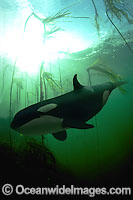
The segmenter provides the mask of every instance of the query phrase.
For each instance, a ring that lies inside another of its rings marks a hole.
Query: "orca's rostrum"
[[[63,95],[47,100],[45,100],[27,107],[19,111],[15,116],[13,120],[10,125],[12,129],[16,130],[16,131],[26,135],[35,135],[52,134],[55,138],[64,141],[67,137],[66,129],[70,128],[83,129],[87,129],[95,127],[91,124],[85,123],[93,117],[100,111],[107,101],[108,98],[113,89],[125,83],[126,82],[115,82],[117,83],[108,82],[101,84],[93,86],[83,86],[78,82],[77,77],[77,73],[73,79],[74,90]]]

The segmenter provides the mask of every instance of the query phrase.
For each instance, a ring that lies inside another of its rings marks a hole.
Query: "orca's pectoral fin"
[[[90,124],[87,124],[87,123],[74,120],[64,120],[62,125],[63,125],[64,128],[70,128],[83,129],[87,129],[94,128],[94,126]]]
[[[60,131],[62,132],[57,132],[52,134],[54,137],[55,138],[61,141],[62,141],[66,140],[67,136],[67,135],[66,131]]]

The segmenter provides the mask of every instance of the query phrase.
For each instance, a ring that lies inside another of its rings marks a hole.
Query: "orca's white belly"
[[[66,130],[66,129],[62,127],[62,123],[63,119],[48,115],[44,115],[39,118],[37,118],[33,120],[18,128],[17,131],[23,134],[28,135],[36,135],[51,134],[56,132],[60,132],[61,131]]]

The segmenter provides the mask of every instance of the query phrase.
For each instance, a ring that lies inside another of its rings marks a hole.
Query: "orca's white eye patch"
[[[45,113],[52,110],[57,107],[57,104],[51,104],[53,103],[49,104],[48,104],[40,107],[37,111],[39,111]]]
[[[109,90],[105,90],[103,94],[103,104],[104,106],[106,102],[107,102],[110,92]]]

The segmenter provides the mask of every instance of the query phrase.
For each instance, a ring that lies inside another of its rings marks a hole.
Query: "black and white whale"
[[[100,111],[107,101],[108,98],[113,89],[125,83],[126,82],[115,82],[117,83],[108,82],[101,84],[93,86],[83,86],[78,82],[77,77],[77,73],[73,79],[74,90],[60,96],[47,100],[45,100],[27,107],[17,113],[14,118],[10,125],[12,129],[16,130],[16,131],[26,135],[35,135],[52,134],[55,138],[64,141],[67,137],[66,129],[70,128],[83,129],[87,129],[95,127],[91,124],[85,123],[93,117]]]

